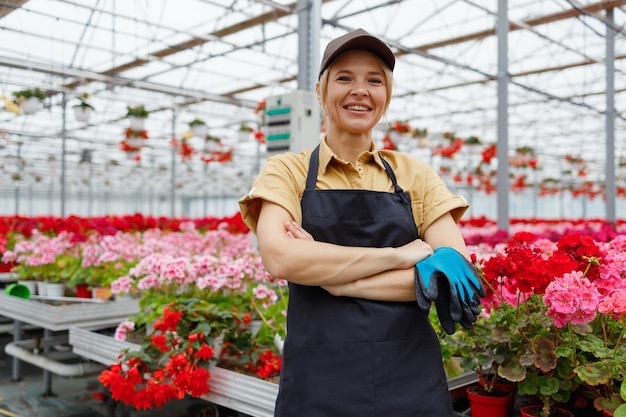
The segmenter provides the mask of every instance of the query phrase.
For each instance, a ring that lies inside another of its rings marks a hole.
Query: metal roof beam
[[[26,0],[7,0],[5,1],[0,1],[0,19],[9,14],[15,10],[19,8],[25,3],[28,1]]]
[[[118,85],[138,88],[143,90],[178,96],[186,97],[190,99],[211,101],[245,107],[255,108],[256,102],[249,100],[245,100],[193,90],[189,90],[145,81],[135,80],[94,72],[39,63],[0,56],[0,65],[19,69],[28,70],[61,76],[69,76],[78,78],[82,80],[85,79]],[[67,92],[66,85],[57,92]]]
[[[593,13],[612,8],[619,7],[626,5],[626,0],[608,0],[579,7],[580,10],[574,8],[560,12],[525,20],[522,23],[527,27],[533,27],[580,16],[584,12]],[[488,37],[495,36],[495,27],[492,29],[488,29],[437,42],[421,45],[410,49],[417,49],[425,51],[432,49],[436,49],[469,41],[484,39]],[[509,31],[517,31],[525,28],[510,22]],[[407,52],[399,51],[397,55],[401,55]]]
[[[556,66],[519,72],[510,74],[511,78],[521,77],[531,75],[560,71],[565,69],[574,68],[587,65],[595,64],[599,63],[596,61],[585,60],[579,62]],[[480,80],[476,80],[459,83],[440,86],[419,91],[412,91],[401,94],[397,94],[393,97],[405,97],[426,92],[432,92],[451,89],[473,85],[482,84],[492,81],[491,79],[482,79]],[[626,59],[626,55],[617,55],[614,60],[619,60]]]
[[[211,40],[221,39],[227,36],[252,27],[274,21],[280,18],[294,13],[296,2],[279,9],[275,8],[271,11],[237,23],[218,30],[212,33],[202,36],[191,35],[191,39],[176,44],[148,54],[158,58],[163,58],[177,53],[203,44]],[[101,72],[107,74],[116,74],[147,64],[150,59],[138,58],[129,62],[109,69]],[[66,84],[66,87],[71,89],[77,87],[79,82],[77,81],[72,83]],[[333,0],[322,0],[323,4]],[[286,11],[287,7],[291,12]],[[83,82],[90,80],[82,80]]]
[[[599,62],[598,60],[585,54],[580,51],[537,31],[534,27],[527,24],[528,23],[516,21],[509,19],[509,22],[513,25],[518,26],[536,35],[541,38],[559,46],[564,49],[577,55],[579,55],[590,61]],[[466,3],[492,16],[496,17],[498,13],[488,9],[478,4],[471,0],[462,0]]]

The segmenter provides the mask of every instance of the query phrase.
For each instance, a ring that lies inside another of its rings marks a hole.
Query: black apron
[[[275,417],[451,417],[453,413],[441,356],[440,346],[426,312],[419,309],[415,302],[380,302],[357,298],[333,296],[320,287],[289,283],[288,321],[280,383],[275,413]],[[312,152],[305,189],[301,203],[304,227],[316,240],[347,246],[374,247],[398,247],[418,238],[409,196],[398,185],[393,171],[387,162],[383,162],[395,188],[394,193],[363,190],[316,190],[319,155],[319,147]]]

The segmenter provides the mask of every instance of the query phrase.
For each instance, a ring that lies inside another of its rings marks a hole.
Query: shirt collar
[[[339,159],[328,145],[326,141],[328,136],[324,136],[320,144],[319,159],[321,174],[325,173],[328,166],[334,158]],[[372,147],[371,151],[366,151],[362,157],[365,161],[374,160],[375,162],[380,168],[385,169],[385,167],[382,162],[379,153],[376,143],[372,140]]]

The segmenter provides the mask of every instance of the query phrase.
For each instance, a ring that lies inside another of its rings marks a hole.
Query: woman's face
[[[328,119],[329,127],[355,134],[367,133],[372,130],[382,117],[388,104],[388,83],[381,63],[374,55],[360,50],[350,50],[339,56],[332,64],[329,69],[325,100],[323,100]]]

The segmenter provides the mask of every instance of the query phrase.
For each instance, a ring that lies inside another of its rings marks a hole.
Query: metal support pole
[[[498,0],[497,24],[496,28],[498,52],[497,95],[498,99],[497,120],[497,159],[498,163],[497,178],[497,224],[499,229],[508,231],[509,227],[509,179],[508,148],[508,85],[509,81],[508,64],[508,33],[509,29],[508,14],[508,0]]]
[[[606,24],[606,58],[605,62],[606,70],[606,112],[605,116],[606,144],[605,192],[606,194],[606,221],[615,227],[616,217],[616,196],[615,159],[615,53],[615,38],[616,32],[614,28],[614,13],[613,9],[606,9],[606,19],[608,24]]]
[[[47,370],[43,370],[44,388],[44,394],[43,392],[44,397],[53,396],[52,387],[52,373]],[[44,339],[52,336],[52,331],[48,329],[44,329]],[[44,346],[44,354],[48,353],[52,349],[48,346]]]
[[[66,93],[62,93],[62,122],[61,137],[62,141],[61,152],[61,164],[60,187],[60,191],[61,205],[60,214],[63,218],[66,214],[66,143],[67,129],[66,124],[67,120],[67,112]]]
[[[298,54],[298,69],[297,82],[299,90],[315,91],[315,85],[317,81],[317,73],[319,66],[319,36],[321,25],[321,0],[297,0],[297,6],[299,22],[298,29],[299,47]]]
[[[176,150],[172,145],[171,150],[171,172],[170,195],[170,217],[176,217],[176,154]],[[176,127],[176,111],[174,108],[172,111],[171,127],[172,131],[172,137],[175,137]]]
[[[21,150],[22,142],[18,142],[17,145],[17,174],[22,177],[22,173]],[[16,184],[15,193],[15,202],[14,200],[15,206],[15,214],[19,216],[20,204],[20,189],[19,185]]]
[[[88,203],[89,201],[88,212],[89,216],[93,216],[94,215],[93,210],[93,202],[94,198],[93,193],[93,184],[94,178],[93,162],[89,161],[89,192]]]
[[[21,380],[21,361],[17,357],[13,356],[12,361],[12,381],[16,382]],[[14,327],[13,332],[13,342],[21,340],[22,327],[22,323],[18,320],[14,320],[13,327]]]

